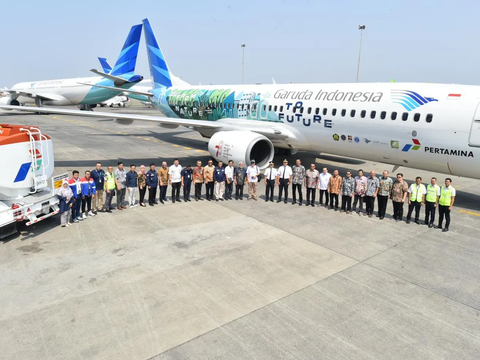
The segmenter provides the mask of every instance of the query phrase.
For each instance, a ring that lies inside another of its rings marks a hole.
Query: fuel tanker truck
[[[39,128],[31,126],[0,124],[0,239],[4,238],[17,232],[17,223],[25,222],[27,227],[54,215],[59,212],[58,199],[56,195],[56,190],[68,174],[63,174],[51,179],[54,169],[53,145],[50,137],[42,133]]]

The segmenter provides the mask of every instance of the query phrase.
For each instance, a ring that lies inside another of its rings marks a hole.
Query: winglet
[[[101,65],[104,72],[104,73],[108,73],[107,74],[111,72],[112,68],[108,62],[106,58],[97,57]]]
[[[153,79],[154,85],[155,88],[164,87],[168,88],[172,86],[172,79],[171,74],[162,52],[157,42],[155,35],[151,26],[148,19],[144,19],[143,23],[145,30],[145,37],[148,57],[150,68],[150,72]]]
[[[117,60],[110,74],[113,75],[123,75],[128,74],[134,72],[136,63],[139,45],[142,29],[142,25],[141,24],[137,25],[134,25],[131,29],[123,47]]]

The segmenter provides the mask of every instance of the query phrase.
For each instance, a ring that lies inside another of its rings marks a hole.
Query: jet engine
[[[246,131],[223,131],[214,134],[210,139],[208,145],[208,149],[213,158],[217,160],[225,163],[232,159],[235,163],[235,167],[240,161],[248,166],[253,158],[256,162],[256,165],[261,169],[266,168],[274,156],[274,147],[271,141],[263,135],[254,132]]]
[[[7,105],[16,106],[20,106],[20,104],[18,100],[17,99],[13,99],[9,97],[0,97],[0,105]]]
[[[83,111],[93,111],[92,109],[97,107],[97,104],[81,104],[76,106],[78,107],[78,108]]]
[[[120,119],[114,118],[114,121],[119,124],[122,125],[130,125],[135,121],[132,119]]]

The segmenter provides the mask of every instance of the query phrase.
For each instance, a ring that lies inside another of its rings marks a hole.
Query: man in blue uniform
[[[149,204],[150,206],[154,206],[154,204],[159,204],[156,200],[156,193],[159,182],[158,177],[157,171],[155,170],[155,166],[152,162],[150,165],[150,170],[147,172],[146,177],[146,183],[148,188],[149,194]]]
[[[181,174],[183,191],[184,199],[185,202],[190,201],[190,196],[192,179],[193,171],[191,167],[191,165],[187,165],[187,167],[183,169],[182,168]]]

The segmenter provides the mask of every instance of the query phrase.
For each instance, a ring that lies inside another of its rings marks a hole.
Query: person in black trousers
[[[277,171],[274,167],[274,164],[272,160],[269,164],[269,167],[265,170],[264,177],[265,177],[264,182],[266,186],[265,195],[265,201],[269,201],[273,202],[273,197],[274,189],[276,185]]]
[[[152,164],[150,164],[150,170],[147,172],[146,177],[146,183],[148,187],[149,193],[149,204],[150,206],[154,206],[154,204],[158,204],[156,201],[156,195],[158,184],[159,183],[157,171],[155,170],[155,166],[152,162]]]
[[[281,202],[282,200],[282,194],[284,190],[285,195],[284,199],[284,203],[287,204],[288,196],[288,188],[291,182],[292,178],[292,170],[290,166],[288,166],[288,160],[285,159],[283,162],[283,166],[281,166],[278,170],[278,175],[277,173],[278,178],[279,192],[277,203]]]

